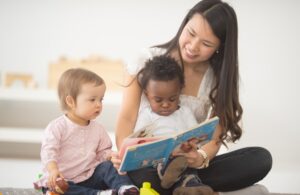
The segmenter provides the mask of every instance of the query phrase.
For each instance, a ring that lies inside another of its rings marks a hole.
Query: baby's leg
[[[84,186],[84,185],[88,183],[84,182],[81,183],[77,184],[76,184],[72,182],[69,182],[69,189],[63,194],[66,195],[100,195],[117,195],[117,191],[115,190],[110,189],[108,190],[101,190]]]
[[[158,167],[157,166],[158,174],[161,180],[161,184],[162,188],[167,189],[169,189],[174,184],[178,181],[179,181],[184,172],[187,168],[188,165],[185,157],[181,156],[179,156],[177,157],[171,158],[163,168],[160,164]]]
[[[99,183],[100,181],[108,187],[108,188],[117,190],[118,194],[123,195],[138,195],[139,191],[137,187],[133,185],[132,181],[130,179],[127,175],[119,175],[117,171],[114,167],[111,161],[105,161],[98,165],[93,175],[93,180],[98,182]]]

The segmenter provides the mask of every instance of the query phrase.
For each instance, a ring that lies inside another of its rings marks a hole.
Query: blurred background
[[[154,0],[150,1],[140,0],[42,0],[0,0],[0,165],[0,187],[31,187],[41,169],[39,158],[40,143],[43,130],[48,122],[61,114],[57,100],[55,89],[56,82],[62,71],[71,66],[79,66],[91,69],[103,76],[108,84],[108,92],[105,98],[103,114],[98,118],[107,128],[114,141],[113,131],[122,95],[122,89],[119,85],[123,76],[123,65],[127,59],[133,57],[143,48],[165,42],[174,36],[188,10],[199,1],[193,0]],[[244,108],[243,124],[244,132],[241,140],[235,144],[230,144],[230,150],[247,146],[260,146],[268,148],[273,156],[273,168],[267,177],[260,182],[272,192],[300,193],[300,157],[299,146],[300,130],[298,122],[300,103],[299,78],[300,66],[299,58],[300,44],[300,0],[225,0],[236,9],[239,26],[239,57],[241,81],[240,89],[241,101]],[[223,148],[221,152],[227,152]]]

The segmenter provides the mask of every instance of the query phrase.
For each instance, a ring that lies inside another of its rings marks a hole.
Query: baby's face
[[[74,122],[80,125],[86,125],[88,124],[90,120],[94,119],[101,113],[102,109],[102,102],[105,92],[106,88],[105,84],[104,84],[97,86],[93,83],[82,84],[80,92],[77,97],[74,105],[73,108],[68,111],[68,117]]]
[[[179,107],[179,99],[181,88],[180,89],[180,84],[178,79],[167,81],[162,81],[150,80],[145,91],[145,93],[147,97],[151,107],[152,111],[162,116],[167,116],[171,114],[176,111]]]

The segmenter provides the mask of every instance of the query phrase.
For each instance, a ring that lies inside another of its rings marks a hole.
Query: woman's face
[[[210,58],[216,51],[219,47],[220,41],[215,35],[212,30],[208,22],[199,14],[195,14],[188,22],[185,26],[179,38],[179,44],[183,61],[187,64],[196,64],[208,61]]]

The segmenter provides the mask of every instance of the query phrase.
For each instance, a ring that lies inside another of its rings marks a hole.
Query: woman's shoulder
[[[144,67],[146,61],[153,58],[155,56],[161,55],[165,53],[166,51],[165,49],[156,47],[153,47],[149,48],[144,48],[139,51],[136,55],[125,60],[125,67],[127,71],[130,75],[134,75],[138,73],[138,71]]]
[[[148,52],[152,55],[152,57],[164,54],[166,53],[166,49],[165,48],[155,47],[150,47],[152,48],[148,48]]]
[[[165,53],[166,51],[166,49],[158,47],[150,47],[148,48],[143,48],[139,51],[138,56],[141,58],[151,59],[152,58],[155,56],[161,55]]]
[[[215,78],[214,73],[212,67],[209,66],[209,67],[206,72],[202,80],[198,93],[198,97],[208,97],[214,84],[215,84]]]

